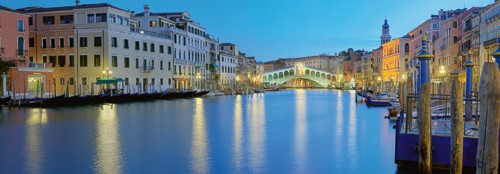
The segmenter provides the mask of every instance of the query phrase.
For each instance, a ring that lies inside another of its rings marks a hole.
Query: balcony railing
[[[483,43],[484,47],[487,47],[498,43],[497,40],[497,38],[493,38],[493,39],[488,40]]]
[[[130,31],[132,32],[141,34],[154,37],[161,38],[172,39],[170,34],[168,32],[167,34],[156,32],[144,30],[139,28],[131,27],[130,26]]]
[[[152,66],[143,66],[138,68],[140,69],[142,73],[149,73],[154,70],[154,67]]]
[[[27,56],[28,54],[28,50],[16,50],[17,56]]]

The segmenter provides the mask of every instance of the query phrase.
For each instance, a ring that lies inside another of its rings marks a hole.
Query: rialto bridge
[[[325,88],[330,87],[332,83],[336,81],[336,77],[335,74],[322,70],[314,68],[308,67],[301,63],[296,63],[294,66],[288,67],[265,73],[262,77],[265,84],[276,85],[282,85],[288,82],[296,80],[301,80],[305,81],[309,83],[310,81],[311,86],[317,87],[321,87]]]

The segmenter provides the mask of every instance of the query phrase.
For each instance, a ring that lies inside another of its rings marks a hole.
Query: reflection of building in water
[[[101,110],[98,116],[96,124],[97,133],[96,138],[96,153],[94,159],[95,173],[122,173],[122,156],[120,139],[118,134],[119,130],[119,125],[117,117],[116,108],[108,109]]]
[[[349,157],[350,163],[351,164],[353,164],[358,160],[357,157],[358,144],[357,143],[357,129],[358,125],[356,125],[357,123],[356,108],[356,103],[351,101],[350,100],[349,109],[349,114],[348,127],[347,131],[349,136],[348,141],[347,149]],[[356,92],[352,91],[348,93],[352,96],[357,96]]]
[[[42,151],[43,149],[40,142],[41,141],[40,134],[40,127],[47,123],[47,113],[45,109],[31,109],[26,120],[27,135],[26,138],[26,161],[27,173],[41,173],[42,169],[43,154]]]
[[[243,172],[242,169],[243,165],[242,140],[243,134],[242,113],[242,106],[241,95],[237,95],[235,101],[234,109],[233,128],[233,134],[232,161],[234,165],[233,167],[235,172],[235,173],[239,173]]]
[[[250,152],[249,157],[250,162],[249,163],[252,171],[248,173],[263,173],[264,171],[263,167],[265,156],[265,136],[266,132],[265,123],[265,105],[264,96],[255,95],[251,99],[251,104],[249,101],[249,109],[251,113],[248,118],[252,120],[247,121],[250,123],[249,148]]]
[[[207,136],[207,132],[205,122],[205,118],[203,98],[195,98],[194,113],[192,132],[191,160],[191,166],[193,173],[210,173],[209,161],[208,154],[208,145],[209,147]]]
[[[295,98],[296,105],[295,129],[294,151],[296,159],[295,160],[295,166],[298,167],[294,170],[298,173],[308,173],[306,168],[307,154],[307,110],[306,106],[307,100],[305,90],[301,89],[296,91]]]

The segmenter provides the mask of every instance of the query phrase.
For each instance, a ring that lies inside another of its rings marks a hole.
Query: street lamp
[[[105,71],[104,69],[102,72],[104,76],[104,77],[109,78],[109,76],[113,73],[109,68],[108,66]]]
[[[199,81],[201,78],[201,74],[198,72],[195,77],[197,80],[197,87],[199,90],[200,86],[200,81]]]

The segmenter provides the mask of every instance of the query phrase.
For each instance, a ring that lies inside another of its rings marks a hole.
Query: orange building
[[[28,62],[31,64],[46,68],[50,65],[53,73],[53,77],[36,77],[45,82],[45,84],[50,85],[47,89],[58,95],[67,91],[72,94],[77,90],[75,86],[75,50],[76,42],[75,38],[74,11],[74,6],[70,6],[66,7],[38,8],[29,7],[18,10],[30,16],[29,19],[29,46],[30,52],[28,58]]]
[[[39,65],[28,62],[27,55],[29,54],[28,49],[28,41],[30,30],[28,27],[29,20],[29,16],[3,6],[0,6],[0,50],[1,52],[0,57],[2,61],[7,62],[11,66],[7,72],[9,76],[7,86],[10,92],[20,95],[25,95],[30,93],[34,94],[38,91],[41,95],[41,91],[49,92],[49,85],[47,84],[45,79],[52,79],[52,70],[50,65]]]
[[[383,49],[382,62],[382,81],[399,82],[405,79],[406,65],[410,58],[410,48],[409,44],[410,38],[407,34],[406,36],[399,38],[393,40],[382,45]]]

